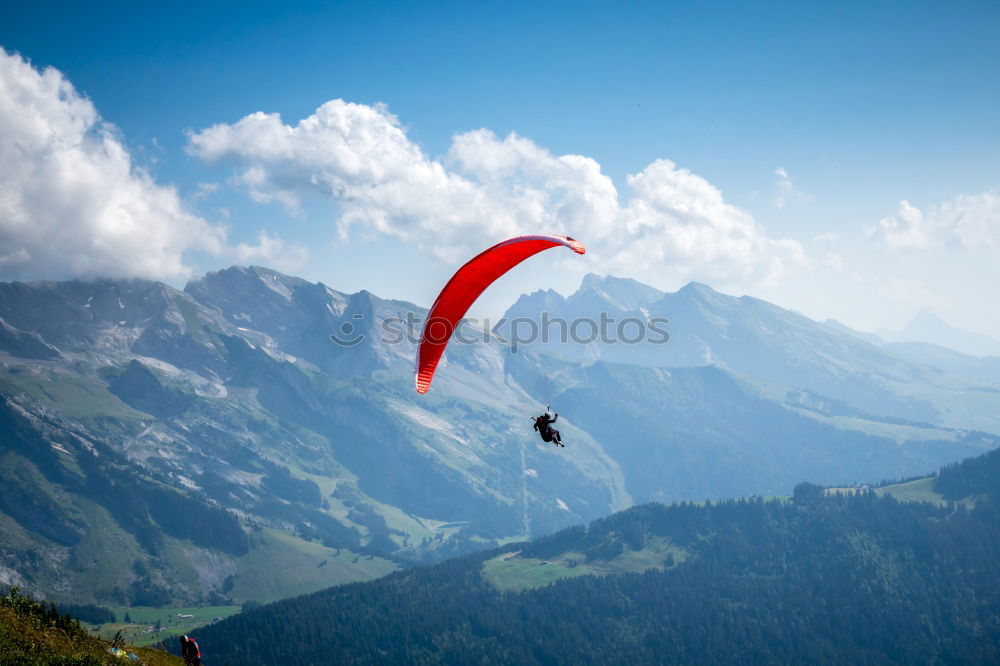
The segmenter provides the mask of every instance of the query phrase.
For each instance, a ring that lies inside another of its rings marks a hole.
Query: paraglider
[[[415,387],[418,393],[426,393],[429,387],[441,357],[458,324],[476,299],[497,279],[515,266],[531,256],[553,247],[564,246],[579,254],[584,254],[586,250],[582,244],[570,237],[543,235],[532,235],[512,238],[483,251],[460,268],[444,287],[429,311],[422,332],[417,354]]]
[[[559,431],[551,427],[554,422],[558,419],[558,413],[553,414],[550,407],[547,407],[547,411],[543,414],[534,418],[534,424],[533,429],[538,432],[544,442],[554,442],[556,446],[565,447],[561,439]]]

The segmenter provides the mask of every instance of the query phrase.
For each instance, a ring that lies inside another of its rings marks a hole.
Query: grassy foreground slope
[[[92,666],[128,663],[149,666],[179,666],[183,663],[179,658],[159,650],[117,644],[88,635],[76,620],[60,614],[40,603],[19,594],[15,588],[0,598],[0,664],[16,664],[20,666]],[[119,651],[125,652],[122,656],[116,656]]]

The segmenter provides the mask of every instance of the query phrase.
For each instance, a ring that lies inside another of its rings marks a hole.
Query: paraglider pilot
[[[556,446],[564,447],[559,431],[552,428],[552,424],[556,422],[558,414],[553,414],[548,407],[545,413],[535,418],[533,429],[539,432],[543,441],[548,442],[554,442]]]

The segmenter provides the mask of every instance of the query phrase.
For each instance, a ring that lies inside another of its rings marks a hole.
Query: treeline
[[[110,609],[92,604],[85,604],[67,603],[55,605],[58,612],[92,624],[104,624],[117,622],[116,615]]]
[[[971,497],[981,497],[988,498],[994,502],[1000,502],[1000,448],[981,455],[942,467],[935,482],[935,490],[951,500],[956,500]]]
[[[936,476],[935,474],[927,475],[929,474],[918,474],[904,477],[883,479],[880,481],[871,485],[876,488],[883,488],[887,486],[896,485],[907,483]]]
[[[690,663],[997,663],[1000,657],[1000,514],[985,501],[975,509],[901,502],[869,492],[827,496],[811,484],[801,484],[792,502],[752,500],[712,504],[644,505],[549,538],[394,574],[376,581],[350,585],[264,606],[203,629],[198,637],[204,654],[216,661],[249,664],[298,663],[479,663],[483,664]],[[688,552],[686,562],[643,573],[573,578],[522,593],[498,593],[480,573],[485,560],[507,550],[522,550],[521,557],[549,558],[572,551],[593,560],[644,548],[654,536]]]

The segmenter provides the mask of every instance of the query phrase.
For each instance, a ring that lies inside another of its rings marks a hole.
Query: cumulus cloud
[[[358,227],[415,243],[446,261],[455,261],[493,241],[516,234],[546,232],[570,234],[584,239],[609,269],[695,275],[707,278],[770,281],[804,257],[797,241],[771,239],[749,214],[726,202],[720,191],[703,178],[666,160],[658,160],[627,180],[632,196],[623,203],[615,186],[594,159],[578,155],[556,155],[516,133],[502,138],[484,129],[457,134],[442,159],[431,158],[407,136],[398,119],[385,107],[331,100],[294,125],[286,124],[278,114],[253,113],[232,124],[219,124],[189,134],[189,152],[208,162],[231,162],[236,168],[235,180],[258,202],[277,202],[297,213],[303,193],[317,193],[336,200],[340,213],[336,226],[343,237]]]
[[[658,160],[636,175],[629,177],[628,181],[635,195],[626,207],[621,209],[619,219],[603,226],[601,238],[618,247],[614,265],[624,268],[634,263],[650,268],[676,266],[684,273],[718,279],[770,283],[780,277],[789,266],[804,263],[804,252],[797,241],[771,239],[748,213],[724,201],[721,191],[699,176],[666,160]]]
[[[866,228],[866,235],[876,238],[885,246],[893,250],[926,247],[929,241],[928,236],[928,225],[922,212],[905,200],[899,202],[895,216],[882,217],[877,226]]]
[[[775,196],[772,200],[773,204],[779,209],[784,208],[787,204],[805,200],[806,196],[795,187],[793,180],[786,170],[782,167],[777,167],[774,172],[776,178],[774,186],[775,192]]]
[[[904,200],[898,204],[896,214],[882,219],[875,225],[866,229],[866,234],[891,250],[926,248],[932,246],[948,245],[967,248],[984,247],[992,248],[1000,246],[1000,196],[992,191],[974,195],[960,195],[949,201],[921,210]]]
[[[128,276],[155,278],[184,278],[193,272],[184,255],[191,250],[221,257],[235,256],[241,251],[226,244],[226,228],[211,224],[190,210],[174,188],[157,184],[147,171],[136,164],[115,127],[102,121],[92,102],[80,94],[60,72],[50,67],[40,71],[19,55],[0,48],[0,274],[11,277]]]
[[[947,241],[966,247],[976,247],[983,246],[992,248],[1000,246],[1000,194],[993,192],[986,192],[976,195],[961,195],[932,209],[930,214],[934,226],[945,230]]]
[[[301,245],[287,243],[279,237],[269,235],[265,230],[260,230],[258,235],[256,244],[239,243],[229,252],[236,264],[247,265],[261,264],[285,272],[293,272],[303,267],[308,262],[308,249]]]

